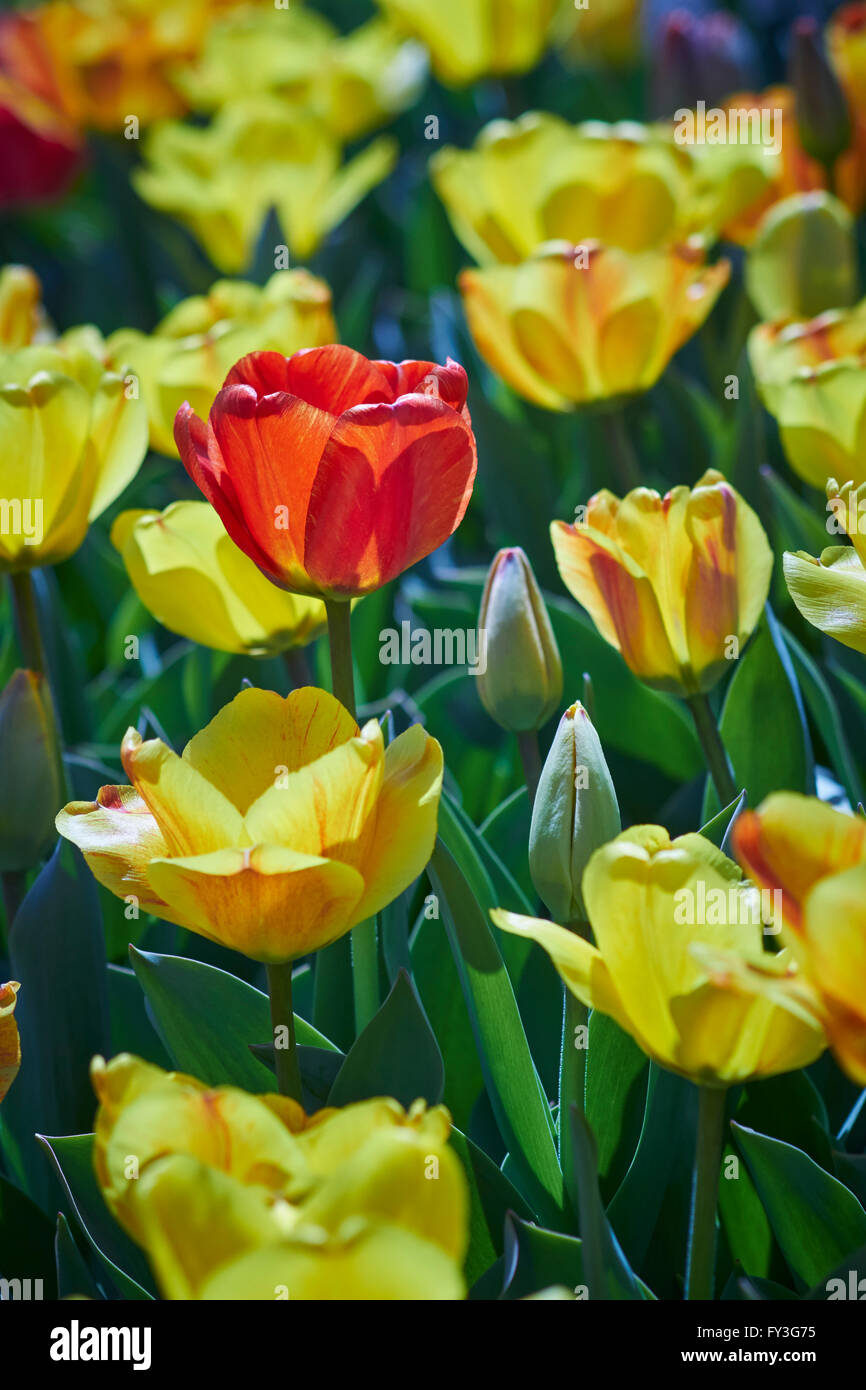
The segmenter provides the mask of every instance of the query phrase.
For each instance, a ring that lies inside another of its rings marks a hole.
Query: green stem
[[[15,626],[23,664],[27,669],[43,675],[47,674],[47,663],[39,623],[32,576],[28,570],[10,574],[10,589]]]
[[[301,1081],[295,1035],[294,1014],[292,1004],[292,963],[270,964],[266,968],[274,1042],[274,1054],[276,1067],[277,1087],[280,1094],[287,1096],[301,1103],[302,1099]],[[283,1040],[277,1033],[285,1027],[288,1046],[280,1047],[279,1042]]]
[[[706,694],[697,694],[687,698],[708,769],[712,778],[720,804],[720,810],[726,807],[737,797],[737,789],[725,749]]]
[[[564,1000],[562,1046],[559,1082],[559,1120],[560,1164],[563,1174],[565,1190],[575,1214],[579,1213],[579,1194],[576,1174],[570,1108],[573,1104],[581,1114],[585,1109],[586,1047],[581,1045],[577,1030],[585,1028],[588,1021],[588,1008],[566,987]],[[575,924],[582,928],[581,935],[586,931],[584,924]]]
[[[348,601],[325,600],[327,616],[333,694],[355,718],[356,714],[351,641],[351,605]]]
[[[536,730],[517,732],[516,736],[531,808],[533,805],[542,769],[542,764],[539,747],[538,734]]]
[[[610,458],[610,462],[620,491],[624,494],[642,485],[640,465],[632,443],[621,410],[604,410],[600,417]]]
[[[708,1300],[713,1298],[716,1212],[722,1151],[724,1120],[727,1094],[724,1088],[700,1086],[697,1137],[693,1179],[689,1242],[686,1279],[686,1299],[691,1300]]]

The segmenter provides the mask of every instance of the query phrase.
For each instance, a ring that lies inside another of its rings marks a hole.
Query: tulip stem
[[[23,664],[28,669],[44,676],[47,671],[46,657],[41,635],[32,577],[30,571],[21,571],[10,574],[10,588],[15,625]]]
[[[585,1038],[580,1030],[585,1030],[588,1022],[588,1008],[565,986],[562,1045],[559,1082],[559,1154],[565,1189],[575,1215],[579,1213],[579,1197],[574,1158],[573,1129],[570,1120],[570,1107],[574,1106],[582,1115],[585,1110],[586,1049]],[[569,925],[581,935],[588,938],[588,926],[580,921]]]
[[[686,1281],[686,1299],[691,1300],[708,1300],[713,1298],[717,1204],[727,1092],[722,1088],[700,1086],[697,1136],[693,1180]]]
[[[351,605],[349,601],[325,600],[327,616],[333,693],[355,719],[356,715],[351,639]]]
[[[635,488],[641,486],[641,474],[639,462],[621,411],[612,411],[604,410],[600,416],[612,468],[618,486],[623,495]]]
[[[277,1084],[279,1093],[302,1103],[301,1079],[297,1051],[292,996],[292,962],[268,965],[266,969],[272,1022]]]
[[[730,805],[736,798],[737,791],[728,757],[706,694],[697,694],[687,698],[704,755],[705,761],[715,787],[721,810]]]
[[[517,741],[531,808],[534,802],[542,769],[542,764],[539,747],[538,734],[536,730],[529,730],[516,733]]]

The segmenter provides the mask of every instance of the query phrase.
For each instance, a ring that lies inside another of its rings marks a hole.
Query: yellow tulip
[[[431,160],[431,177],[459,239],[480,264],[518,263],[529,257],[538,245],[557,238],[576,245],[591,238],[633,253],[649,250],[701,230],[691,200],[692,171],[688,154],[675,146],[669,136],[632,122],[609,126],[598,120],[575,126],[551,114],[529,112],[514,121],[497,120],[484,127],[470,151],[446,147]]]
[[[324,238],[393,167],[397,152],[394,140],[380,136],[341,168],[341,145],[321,120],[277,97],[265,95],[236,101],[222,108],[207,128],[167,120],[151,128],[144,144],[145,165],[133,178],[138,192],[146,202],[184,222],[219,269],[234,274],[249,264],[266,214],[274,206],[291,251],[302,258],[311,254]]]
[[[192,1158],[176,1157],[159,1160],[142,1179],[138,1202],[142,1221],[142,1240],[164,1296],[169,1299],[234,1301],[273,1300],[309,1301],[460,1300],[466,1293],[459,1266],[439,1245],[407,1228],[358,1215],[334,1236],[312,1223],[294,1220],[295,1212],[285,1206],[267,1209],[260,1195]]]
[[[129,393],[128,381],[121,372],[107,370],[99,359],[72,341],[51,346],[29,346],[0,355],[0,571],[14,572],[57,563],[72,554],[83,542],[90,521],[114,501],[136,474],[147,449],[147,421],[143,403]]]
[[[673,355],[707,318],[730,273],[727,261],[708,267],[699,248],[680,246],[633,255],[589,241],[576,246],[565,242],[545,243],[522,265],[500,265],[462,271],[459,282],[470,331],[484,360],[519,394],[548,409],[563,410],[648,390],[658,380]]]
[[[31,269],[22,265],[6,265],[0,272],[0,350],[21,348],[33,343],[43,326],[44,316],[41,304],[41,287],[39,279]]]
[[[866,655],[866,507],[866,483],[856,489],[850,484],[839,485],[833,478],[827,484],[828,506],[832,509],[833,519],[828,518],[828,529],[847,531],[853,542],[851,546],[843,544],[826,547],[817,559],[805,552],[786,552],[783,557],[783,569],[788,590],[797,609],[808,622],[845,645]]]
[[[0,1102],[5,1097],[18,1072],[21,1060],[20,1040],[14,1014],[17,993],[20,988],[19,982],[11,981],[0,985]]]
[[[205,501],[178,501],[161,512],[141,510],[122,512],[111,527],[111,542],[121,554],[130,579],[142,603],[164,627],[192,641],[220,651],[267,655],[306,645],[327,629],[324,602],[276,588],[232,541],[216,511]]]
[[[337,340],[330,291],[326,283],[302,269],[275,272],[263,288],[244,281],[217,281],[206,295],[192,297],[179,303],[149,336],[136,330],[119,330],[104,344],[107,357],[130,363],[139,380],[149,414],[151,446],[163,455],[178,456],[173,434],[175,415],[185,401],[204,417],[233,365],[252,350],[276,350],[288,356],[300,349],[326,345]]]
[[[634,63],[639,56],[640,46],[640,0],[589,0],[582,6],[568,3],[563,6],[557,28],[558,37],[562,43],[565,56],[580,66],[595,65],[622,67]]]
[[[761,400],[779,424],[781,441],[790,466],[803,480],[823,490],[829,477],[860,484],[866,481],[866,298],[850,310],[833,310],[807,322],[759,324],[749,337],[749,355]]]
[[[500,928],[533,939],[546,949],[567,987],[584,1004],[609,1015],[660,1065],[704,1086],[721,1087],[806,1066],[822,1052],[826,1040],[816,1016],[817,1001],[786,950],[774,954],[762,948],[761,900],[756,890],[742,881],[738,867],[701,835],[687,834],[672,840],[661,826],[639,826],[624,832],[593,854],[582,879],[582,892],[597,945],[556,924],[495,910],[492,917]]]
[[[866,847],[866,820],[842,813],[814,798],[783,792],[770,795],[756,811],[745,811],[735,824],[734,850],[752,879],[764,890],[779,893],[792,951],[820,1000],[822,1022],[839,1063],[858,1085],[866,1085]]]
[[[486,76],[526,72],[537,64],[548,44],[550,27],[560,0],[443,0],[434,8],[423,0],[377,0],[380,7],[397,28],[419,40],[428,48],[434,73],[446,86],[461,87]]]
[[[175,73],[175,81],[196,111],[211,111],[239,98],[270,91],[315,114],[340,138],[348,141],[362,136],[414,101],[426,69],[426,54],[421,46],[398,35],[385,20],[372,20],[343,37],[321,14],[295,7],[280,9],[272,6],[265,9],[244,8],[213,24],[197,61]]]
[[[551,532],[559,573],[573,597],[588,611],[603,638],[619,650],[630,669],[650,686],[685,696],[707,692],[723,674],[756,627],[769,591],[773,556],[758,517],[718,471],[708,470],[693,489],[677,486],[663,497],[648,488],[635,488],[621,501],[606,489],[589,500],[584,520],[571,524],[555,520]]]
[[[826,39],[829,55],[846,94],[852,113],[862,124],[866,124],[866,9],[859,0],[842,6],[831,17],[826,28]]]
[[[333,695],[307,686],[283,698],[272,692],[249,687],[222,709],[179,756],[157,739],[144,742],[135,730],[128,730],[121,747],[122,764],[133,785],[102,788],[96,802],[72,802],[57,817],[58,831],[80,847],[96,878],[119,898],[135,894],[143,909],[266,963],[285,962],[326,945],[391,902],[421,873],[433,849],[443,765],[441,747],[415,724],[385,748],[379,724],[371,720],[361,729]]]

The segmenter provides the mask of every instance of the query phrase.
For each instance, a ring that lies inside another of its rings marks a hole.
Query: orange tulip
[[[346,346],[331,345],[297,352],[289,359],[276,352],[252,352],[235,365],[213,403],[206,426],[186,403],[176,417],[174,440],[189,474],[220,515],[232,539],[275,584],[301,594],[346,599],[376,590],[440,546],[455,531],[468,505],[476,469],[475,443],[466,403],[467,375],[457,363],[371,361]]]
[[[21,1058],[20,1042],[14,1015],[17,991],[21,986],[15,981],[0,984],[0,1100],[1,1102],[15,1078],[19,1069]]]

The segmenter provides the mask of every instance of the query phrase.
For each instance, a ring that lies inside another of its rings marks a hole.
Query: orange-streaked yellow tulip
[[[136,895],[143,909],[266,963],[284,962],[327,945],[389,903],[415,879],[427,863],[434,844],[443,766],[441,747],[415,724],[384,748],[380,725],[371,720],[361,729],[333,695],[308,686],[283,698],[273,692],[246,688],[191,740],[180,757],[158,739],[145,741],[131,728],[120,747],[123,766],[133,786],[102,787],[96,802],[73,802],[57,815],[59,832],[79,846],[96,878],[119,898]]]
[[[327,622],[323,601],[276,588],[232,541],[215,510],[205,501],[180,501],[160,512],[143,510],[121,512],[112,526],[111,541],[121,554],[130,579],[143,605],[169,630],[207,647],[226,652],[269,655],[308,644],[326,630]]]
[[[866,1085],[866,845],[866,822],[862,817],[843,814],[815,798],[780,791],[767,798],[756,811],[745,811],[734,826],[734,851],[754,882],[764,889],[779,892],[792,951],[820,999],[822,1020],[838,1062],[859,1085]]]
[[[482,77],[526,72],[538,62],[548,44],[550,27],[558,6],[558,0],[443,0],[434,8],[423,0],[378,0],[379,7],[398,29],[421,41],[429,50],[433,72],[447,86],[462,87]]]
[[[603,638],[619,650],[630,669],[650,686],[686,696],[708,691],[738,654],[758,623],[768,593],[774,557],[758,517],[718,471],[709,469],[694,487],[678,486],[664,496],[644,487],[634,489],[621,501],[605,489],[589,500],[585,518],[574,524],[553,521],[551,534],[560,575],[571,594],[588,611]]]
[[[499,927],[533,939],[546,949],[569,990],[585,1004],[611,1016],[655,1062],[699,1084],[719,1087],[800,1068],[812,1062],[826,1046],[813,995],[787,951],[772,953],[763,949],[760,899],[756,890],[742,881],[738,867],[701,835],[687,834],[672,840],[661,826],[639,826],[624,832],[593,854],[582,879],[582,891],[597,946],[559,925],[495,909],[492,917]]]
[[[828,529],[847,531],[854,545],[842,544],[826,547],[817,559],[805,552],[786,552],[783,557],[783,568],[787,587],[797,609],[808,622],[845,645],[866,654],[866,483],[855,489],[847,483],[841,487],[833,478],[827,484],[828,506],[832,513],[832,520],[828,516]]]
[[[708,266],[696,246],[678,246],[633,255],[589,241],[576,246],[562,241],[542,244],[531,258],[518,265],[499,265],[462,271],[459,282],[470,331],[484,360],[519,394],[548,409],[563,410],[642,392],[654,385],[675,353],[706,319],[730,274],[727,261]]]
[[[17,1075],[21,1060],[21,1052],[19,1034],[14,1015],[17,993],[21,986],[18,982],[12,981],[0,984],[0,1101],[2,1101]]]
[[[340,139],[356,140],[414,102],[427,67],[424,47],[401,36],[384,19],[374,19],[343,36],[320,13],[294,6],[290,8],[243,8],[212,25],[198,61],[174,73],[175,81],[196,111],[214,110],[237,98],[270,91],[317,115]]]
[[[342,221],[370,190],[386,177],[396,161],[396,143],[389,137],[379,136],[347,163],[341,165],[341,144],[321,120],[272,95],[237,100],[222,108],[207,128],[169,120],[153,126],[144,142],[145,166],[134,175],[135,188],[146,202],[184,223],[220,270],[234,275],[250,263],[265,217],[275,207],[290,250],[299,257],[309,257],[332,228]]]
[[[759,394],[766,408],[778,421],[781,441],[790,466],[805,481],[822,490],[831,477],[858,484],[866,482],[866,298],[849,310],[833,310],[807,322],[759,324],[749,335],[749,355]]]
[[[175,416],[185,401],[204,416],[234,364],[254,349],[279,351],[290,355],[295,351],[336,342],[337,335],[330,290],[325,282],[302,269],[276,271],[263,288],[246,281],[218,280],[205,295],[192,297],[179,303],[150,335],[133,330],[119,330],[108,339],[104,349],[109,358],[129,362],[140,381],[149,416],[151,447],[164,454],[177,456],[173,433]]]
[[[667,133],[631,122],[611,125],[596,121],[573,125],[552,114],[530,111],[515,121],[497,120],[484,127],[471,150],[446,147],[431,160],[431,176],[459,239],[480,264],[519,264],[542,243],[560,238],[575,245],[592,238],[634,253],[649,250],[701,230],[689,197],[693,178],[690,156],[674,145]]]
[[[14,572],[57,563],[72,554],[83,542],[89,523],[114,501],[136,474],[147,449],[147,417],[142,401],[134,397],[122,372],[107,370],[91,352],[71,341],[50,346],[29,346],[0,354],[0,490],[4,511],[0,533],[0,571]]]

